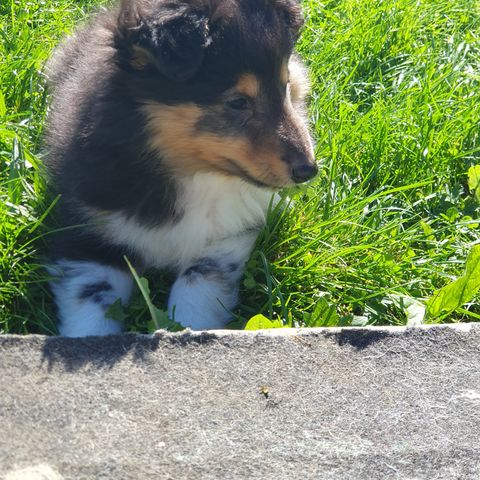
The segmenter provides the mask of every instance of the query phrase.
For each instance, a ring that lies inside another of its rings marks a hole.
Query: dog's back
[[[316,172],[310,139],[302,117],[304,72],[292,52],[301,19],[299,8],[294,0],[194,0],[188,1],[126,0],[117,8],[101,14],[80,30],[59,49],[48,66],[53,97],[47,132],[48,166],[61,197],[61,211],[65,230],[58,235],[53,251],[56,266],[52,271],[60,276],[52,285],[58,306],[61,332],[70,336],[119,332],[120,326],[104,316],[107,308],[118,298],[127,303],[132,281],[125,270],[123,255],[127,255],[137,268],[152,266],[172,268],[178,275],[170,296],[169,309],[182,324],[196,328],[223,327],[236,301],[238,282],[275,188],[309,180]]]

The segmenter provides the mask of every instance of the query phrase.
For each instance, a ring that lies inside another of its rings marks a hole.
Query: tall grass
[[[50,294],[46,285],[46,272],[43,266],[43,257],[46,251],[45,238],[51,228],[48,224],[48,215],[54,200],[48,193],[42,173],[41,152],[41,134],[46,111],[47,94],[42,68],[53,47],[65,33],[93,7],[94,1],[54,1],[34,2],[6,0],[0,4],[0,268],[0,332],[25,333],[29,332],[52,333],[56,331]]]

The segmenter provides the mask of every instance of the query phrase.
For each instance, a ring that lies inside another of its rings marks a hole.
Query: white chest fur
[[[191,262],[202,257],[202,252],[209,246],[224,239],[238,235],[249,229],[261,226],[264,222],[266,214],[273,195],[271,191],[248,184],[239,179],[213,174],[197,174],[193,177],[182,180],[179,185],[178,206],[177,211],[183,211],[181,218],[174,223],[151,228],[141,225],[133,218],[128,218],[122,213],[108,214],[100,227],[102,235],[115,244],[123,245],[142,256],[148,266],[157,267],[170,267],[181,269],[188,267]]]

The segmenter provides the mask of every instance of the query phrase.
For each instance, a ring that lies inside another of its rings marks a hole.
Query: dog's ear
[[[160,72],[171,80],[180,81],[186,81],[194,75],[202,64],[206,49],[210,43],[208,18],[200,12],[190,11],[186,8],[174,8],[168,9],[164,8],[161,12],[153,12],[143,11],[139,8],[127,10],[121,18],[124,33],[123,37],[128,39],[132,56],[132,64],[140,69],[149,64],[154,65]]]
[[[152,58],[156,67],[167,77],[173,80],[184,81],[192,77],[199,68],[204,58],[205,50],[208,45],[208,23],[206,18],[194,13],[187,13],[178,15],[173,15],[169,18],[158,21],[144,22],[139,29],[135,44],[139,47],[148,51]]]
[[[301,6],[297,0],[289,0],[284,4],[284,8],[283,12],[286,23],[294,39],[298,39],[299,34],[304,22]]]

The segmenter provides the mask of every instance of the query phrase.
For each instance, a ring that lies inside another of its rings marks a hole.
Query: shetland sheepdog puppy
[[[51,285],[58,311],[60,334],[75,337],[120,333],[122,325],[106,316],[107,308],[118,299],[127,305],[132,289],[132,278],[123,257],[127,256],[138,271],[151,267],[172,269],[176,276],[168,301],[168,310],[181,325],[195,329],[220,329],[230,320],[229,310],[236,306],[239,280],[276,189],[310,180],[317,172],[311,140],[305,122],[303,103],[308,88],[305,69],[293,50],[302,22],[301,8],[295,0],[125,0],[115,7],[100,13],[62,44],[47,66],[52,98],[46,127],[47,166],[53,186],[60,195],[59,210],[63,227],[53,243],[50,270],[54,276]]]

